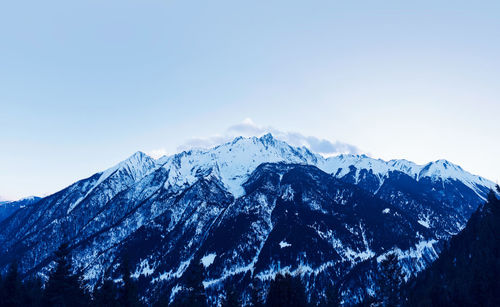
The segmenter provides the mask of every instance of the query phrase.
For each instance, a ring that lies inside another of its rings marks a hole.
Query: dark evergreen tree
[[[120,266],[120,270],[122,275],[123,285],[120,292],[120,305],[126,307],[134,307],[141,306],[138,295],[137,287],[135,283],[132,279],[131,274],[128,258],[125,257]]]
[[[262,297],[263,291],[262,286],[261,288],[261,283],[258,279],[254,279],[252,282],[250,292],[251,290],[250,296],[251,294],[251,306],[258,307],[262,307],[266,304],[265,303]]]
[[[170,295],[166,294],[167,293],[162,293],[159,298],[153,305],[153,307],[166,307],[171,306],[170,303]]]
[[[401,298],[400,294],[401,290],[404,280],[405,275],[402,271],[399,262],[398,256],[394,253],[389,253],[386,257],[380,264],[379,277],[378,281],[379,293],[378,297],[380,300],[383,306],[399,306],[401,303]]]
[[[222,301],[222,307],[237,307],[242,306],[239,293],[237,291],[232,283],[228,282],[226,282],[225,287],[225,297]]]
[[[490,190],[487,197],[487,201],[490,203],[495,203],[498,199],[497,200],[495,192],[491,189]]]
[[[24,291],[23,292],[24,303],[22,303],[26,306],[40,306],[42,303],[43,290],[42,289],[42,283],[40,279],[38,278],[32,278],[25,281],[23,287]]]
[[[43,303],[44,306],[62,307],[73,307],[84,306],[88,304],[88,302],[84,292],[81,287],[78,276],[72,273],[72,261],[67,244],[62,244],[55,253],[55,259],[56,265],[49,275],[49,279],[44,292]]]
[[[111,279],[105,279],[102,283],[100,287],[94,291],[94,302],[96,306],[107,306],[112,307],[119,306],[118,295],[118,290],[114,283]]]
[[[195,261],[189,268],[185,275],[186,275],[184,283],[185,285],[178,295],[177,293],[174,301],[172,305],[175,306],[182,306],[203,307],[207,306],[207,298],[203,284],[204,276],[204,268],[200,261]]]
[[[42,293],[42,282],[38,279],[28,279],[24,282],[20,280],[16,261],[9,266],[8,271],[5,276],[0,275],[0,306],[30,306],[35,307],[41,305]]]
[[[340,306],[341,302],[340,290],[333,284],[326,288],[325,294],[324,298],[320,301],[319,306],[324,307],[336,307]]]
[[[23,293],[22,284],[18,272],[18,266],[17,262],[13,262],[9,267],[8,271],[5,277],[3,284],[3,292],[5,296],[3,302],[3,306],[10,307],[21,306],[23,302]]]
[[[451,239],[448,245],[442,252],[439,257],[430,267],[420,274],[416,280],[412,281],[409,290],[409,306],[500,306],[500,280],[497,276],[500,276],[500,202],[492,190],[487,197],[488,201],[473,214],[462,231]]]
[[[370,294],[369,293],[365,293],[365,295],[362,301],[358,306],[369,307],[375,306],[379,306],[379,303],[378,303],[376,298]]]
[[[307,301],[304,287],[301,282],[300,278],[294,278],[288,273],[284,275],[278,273],[274,280],[270,283],[269,291],[266,302],[266,306],[281,306],[298,307],[307,306]]]
[[[5,295],[3,279],[3,277],[0,273],[0,306],[4,306],[5,305],[4,300],[6,295]]]

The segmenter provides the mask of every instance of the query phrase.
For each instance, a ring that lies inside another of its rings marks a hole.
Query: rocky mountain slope
[[[487,202],[474,213],[463,230],[451,239],[437,261],[428,268],[413,281],[409,283],[408,302],[410,306],[500,306],[500,300],[500,281],[497,277],[500,273],[500,200],[491,192]],[[500,194],[500,188],[497,189]]]
[[[310,299],[314,300],[321,296],[327,283],[333,280],[341,286],[344,296],[354,302],[370,291],[376,265],[389,251],[397,251],[406,270],[411,273],[418,272],[435,260],[444,241],[462,229],[472,213],[484,199],[493,182],[470,174],[448,161],[440,160],[421,166],[405,160],[381,161],[364,156],[342,155],[327,159],[304,148],[293,147],[268,135],[258,138],[240,138],[209,150],[193,150],[155,160],[140,152],[106,171],[93,175],[14,213],[0,224],[0,265],[3,269],[16,258],[22,272],[44,277],[53,265],[52,253],[63,241],[70,244],[75,266],[83,271],[84,277],[92,285],[109,276],[119,281],[118,267],[123,256],[129,259],[145,301],[153,301],[166,292],[172,299],[181,286],[184,273],[193,262],[200,261],[205,265],[205,286],[212,302],[216,302],[224,283],[229,281],[243,289],[251,282],[260,282],[264,289],[276,273],[284,270],[301,276],[306,283]]]

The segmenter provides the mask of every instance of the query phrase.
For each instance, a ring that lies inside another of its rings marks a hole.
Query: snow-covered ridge
[[[125,171],[135,180],[139,180],[147,174],[159,166],[155,160],[142,152],[138,151],[131,156],[125,160],[110,168],[101,173],[100,177],[96,184],[97,185],[102,182],[114,173],[121,170]]]
[[[422,165],[403,159],[386,161],[379,159],[375,159],[362,155],[341,155],[321,160],[320,161],[319,168],[338,177],[344,177],[350,170],[350,166],[356,167],[356,178],[359,178],[359,172],[364,169],[370,171],[382,181],[393,171],[399,171],[404,173],[417,180],[425,178],[429,178],[434,181],[458,180],[473,190],[480,195],[480,187],[485,187],[490,188],[494,187],[494,183],[486,179],[463,170],[461,167],[446,160],[442,159]]]
[[[195,150],[187,151],[171,156],[166,156],[156,160],[171,172],[165,186],[182,186],[186,184],[192,184],[197,177],[202,174],[211,174],[221,179],[231,193],[237,197],[243,194],[242,184],[256,167],[262,163],[269,162],[282,162],[314,165],[323,170],[338,177],[344,177],[350,170],[350,166],[354,166],[357,170],[357,175],[363,169],[370,171],[382,180],[392,171],[400,171],[418,180],[422,178],[429,177],[434,180],[459,180],[474,190],[477,190],[477,185],[482,186],[493,187],[493,182],[465,171],[459,166],[445,160],[439,160],[421,165],[403,159],[386,161],[379,159],[374,159],[364,155],[348,155],[344,154],[327,158],[315,153],[304,147],[293,147],[283,141],[277,140],[270,133],[259,138],[255,137],[248,138],[238,137],[232,141],[207,150]]]
[[[129,182],[137,182],[148,174],[162,166],[154,159],[142,152],[138,151],[125,160],[106,170],[100,173],[99,179],[94,183],[87,193],[73,203],[71,203],[67,210],[68,215],[75,208],[102,183],[107,179],[113,176],[119,177],[120,181],[115,188],[118,191],[125,188]]]
[[[235,197],[241,197],[244,193],[243,184],[251,173],[262,163],[272,163],[281,162],[313,165],[328,173],[340,178],[344,176],[350,172],[350,167],[355,167],[357,179],[361,170],[371,171],[382,182],[393,171],[400,171],[417,180],[424,178],[430,178],[434,180],[459,180],[475,191],[479,191],[478,187],[493,187],[494,183],[481,177],[466,172],[459,166],[445,160],[439,160],[422,165],[402,159],[386,161],[379,159],[374,159],[364,155],[356,155],[342,154],[337,156],[326,158],[319,154],[314,153],[305,147],[295,147],[275,138],[270,133],[260,137],[237,137],[233,141],[208,149],[195,149],[168,156],[164,156],[156,160],[141,152],[136,153],[126,160],[103,172],[95,185],[99,184],[118,170],[126,170],[135,180],[139,180],[149,173],[160,167],[165,168],[169,174],[165,182],[165,188],[181,189],[192,184],[200,177],[208,178],[212,176],[220,180]]]
[[[26,196],[28,197],[24,197],[17,200],[18,201],[34,201],[38,199],[40,199],[40,197],[36,196]]]
[[[28,197],[23,197],[16,200],[12,200],[2,199],[4,198],[0,197],[0,205],[3,204],[13,203],[18,202],[33,202],[40,199],[40,197],[36,196],[26,196]]]
[[[221,180],[229,191],[236,197],[243,195],[244,191],[242,185],[248,177],[260,164],[268,162],[283,162],[316,165],[321,156],[314,154],[304,147],[299,148],[290,146],[285,142],[273,138],[270,133],[259,138],[255,137],[247,138],[239,137],[228,143],[220,145],[208,150],[193,150],[187,151],[171,156],[162,157],[158,161],[163,167],[169,171],[169,176],[165,184],[165,188],[174,188],[192,184],[199,176],[214,176]]]

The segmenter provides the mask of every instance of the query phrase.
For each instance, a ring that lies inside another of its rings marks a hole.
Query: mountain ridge
[[[392,171],[400,171],[418,180],[423,178],[460,180],[476,191],[476,185],[494,187],[494,183],[488,179],[470,173],[464,170],[458,165],[444,159],[440,159],[420,165],[405,159],[393,159],[388,161],[372,158],[364,154],[342,154],[326,158],[319,154],[314,153],[305,147],[295,147],[273,137],[270,132],[260,137],[237,137],[231,141],[208,149],[192,149],[154,159],[143,152],[139,151],[106,171],[102,172],[104,176],[119,165],[139,156],[148,158],[153,161],[155,166],[168,167],[175,165],[179,167],[183,160],[204,161],[197,164],[209,164],[217,169],[219,165],[217,161],[227,161],[229,157],[228,152],[238,145],[254,149],[253,156],[247,156],[246,164],[250,164],[246,170],[241,168],[237,171],[244,171],[247,175],[261,163],[272,162],[304,163],[314,165],[327,172],[341,177],[347,175],[350,166],[354,166],[359,170],[364,169],[371,170],[381,179]],[[232,183],[230,169],[228,174],[222,177],[235,196],[241,196],[242,190],[238,188],[243,183],[244,177]],[[280,151],[274,152],[274,156],[268,155],[266,159],[261,157],[257,162],[252,163],[257,153],[264,148],[268,150],[272,146]],[[183,170],[182,174],[184,179],[189,175]],[[174,185],[180,182],[169,182]],[[193,174],[189,174],[192,180]],[[151,170],[156,169],[152,166]]]
[[[119,265],[123,255],[129,255],[134,277],[139,281],[144,300],[152,302],[162,293],[175,296],[193,262],[207,260],[205,284],[211,301],[216,302],[225,282],[232,282],[243,290],[255,278],[266,286],[279,270],[286,270],[300,276],[309,284],[308,297],[320,298],[327,281],[332,280],[341,284],[343,297],[352,297],[351,303],[359,302],[373,286],[378,259],[392,250],[400,254],[406,271],[414,275],[435,260],[444,241],[462,229],[471,214],[483,200],[489,188],[483,181],[448,162],[438,160],[436,168],[421,166],[427,175],[436,171],[437,176],[413,176],[417,166],[408,161],[397,160],[385,161],[373,159],[363,155],[341,155],[327,159],[303,147],[294,147],[269,135],[261,137],[239,138],[208,150],[190,150],[155,160],[140,151],[111,168],[81,180],[54,194],[47,196],[23,210],[18,210],[0,224],[0,269],[4,270],[11,261],[18,259],[21,273],[28,275],[35,274],[45,279],[52,267],[52,254],[61,243],[69,242],[76,268],[82,271],[85,280],[94,286],[105,278],[119,279]]]

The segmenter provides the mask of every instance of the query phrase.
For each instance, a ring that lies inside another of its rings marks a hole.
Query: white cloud
[[[280,130],[270,126],[260,126],[254,123],[249,117],[240,123],[231,126],[227,128],[224,134],[211,136],[203,138],[192,138],[177,148],[181,151],[196,148],[210,148],[232,140],[238,136],[250,137],[251,136],[260,136],[271,132],[275,138],[282,140],[293,146],[304,146],[310,149],[314,152],[326,155],[332,155],[342,153],[358,154],[362,152],[360,149],[353,145],[338,141],[332,141],[311,136],[307,136],[297,132],[289,132]]]
[[[202,137],[196,138],[191,138],[189,139],[183,144],[178,147],[178,151],[183,151],[195,148],[211,148],[218,145],[231,141],[234,137],[229,135],[213,135],[215,136],[211,136],[203,138]]]
[[[162,148],[163,149],[157,149],[149,151],[144,152],[149,156],[155,159],[157,159],[161,157],[169,154],[166,150]]]
[[[276,138],[284,141],[293,146],[304,146],[317,153],[327,156],[343,153],[352,154],[359,154],[363,152],[354,145],[338,141],[332,141],[325,139],[318,138],[314,136],[307,136],[297,132],[289,132],[280,130],[270,126],[260,126],[254,123],[249,117],[240,123],[229,126],[223,134],[214,135],[206,137],[198,137],[189,139],[177,148],[179,152],[197,148],[208,149],[224,143],[232,141],[236,137],[240,136],[247,137],[256,136],[258,137],[270,132]],[[156,149],[145,153],[156,159],[169,154],[165,149]]]
[[[227,130],[228,133],[233,133],[239,136],[258,136],[269,132],[275,134],[279,131],[269,126],[267,127],[263,127],[259,126],[253,122],[251,118],[246,118],[243,122],[230,126]]]

